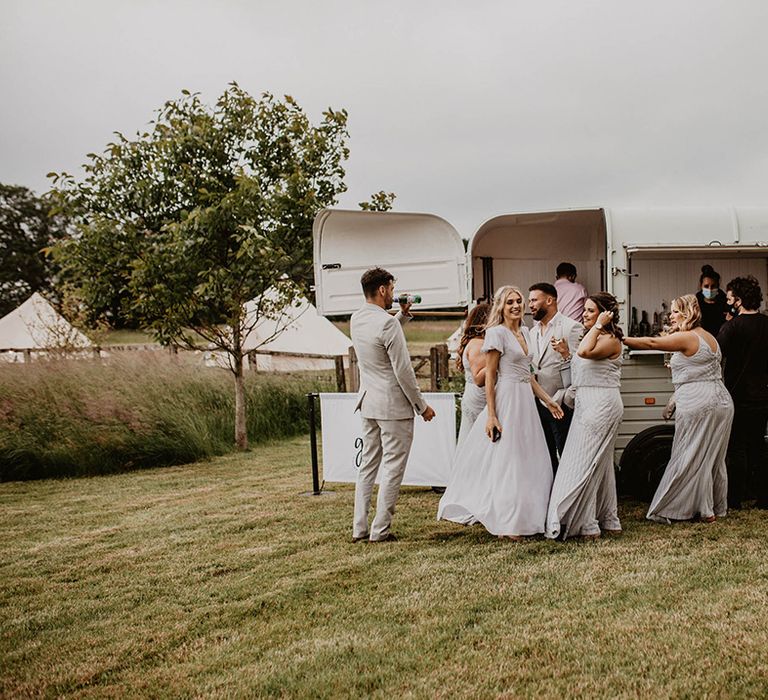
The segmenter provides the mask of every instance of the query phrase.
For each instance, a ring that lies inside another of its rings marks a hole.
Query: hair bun
[[[703,276],[706,277],[714,278],[716,275],[714,268],[710,264],[706,264],[702,266],[701,271]]]

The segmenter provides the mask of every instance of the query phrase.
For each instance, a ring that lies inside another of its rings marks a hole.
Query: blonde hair
[[[701,325],[701,313],[698,301],[695,295],[691,294],[687,294],[677,298],[672,301],[672,306],[676,307],[683,318],[682,322],[678,322],[677,327],[677,331],[689,331]]]
[[[499,288],[494,295],[491,309],[488,315],[488,320],[486,325],[486,329],[495,326],[502,325],[504,322],[503,312],[506,301],[509,295],[514,292],[520,296],[522,304],[524,299],[522,292],[518,287],[511,285],[506,285]]]

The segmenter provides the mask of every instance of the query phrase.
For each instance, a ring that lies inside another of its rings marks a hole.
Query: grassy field
[[[430,348],[434,345],[446,342],[448,338],[458,327],[462,319],[456,318],[441,320],[422,320],[417,317],[403,326],[404,331],[411,354],[428,354]],[[349,336],[349,321],[333,323]]]
[[[121,329],[119,330],[111,330],[106,333],[104,339],[99,343],[103,346],[116,345],[147,344],[155,344],[152,334],[142,330],[132,329]]]
[[[518,697],[764,697],[768,692],[768,563],[765,556],[766,520],[760,511],[744,511],[710,525],[688,524],[666,527],[644,521],[640,504],[621,504],[625,536],[596,542],[498,542],[479,527],[466,528],[434,521],[439,496],[425,489],[404,488],[395,522],[399,542],[376,545],[350,543],[352,486],[338,486],[321,498],[302,495],[310,486],[307,438],[293,439],[191,465],[86,479],[0,484],[0,695],[80,697],[171,696],[240,697]]]
[[[230,371],[203,366],[202,357],[187,353],[171,356],[165,351],[114,353],[107,361],[75,360],[48,361],[17,365],[0,363],[0,481],[53,477],[93,475],[139,468],[186,463],[229,452],[234,448],[234,386]],[[244,380],[248,407],[246,424],[249,438],[254,444],[307,432],[307,392],[336,389],[333,372],[322,371],[285,374],[278,377],[265,373],[248,372]]]
[[[418,317],[405,325],[404,330],[411,354],[420,354],[427,353],[432,345],[446,342],[447,338],[454,332],[461,322],[460,318],[440,320],[423,320]],[[141,344],[153,344],[154,340],[151,334],[141,330],[124,329],[109,331],[101,344],[105,346],[110,345]],[[333,324],[349,336],[349,321],[338,321]]]

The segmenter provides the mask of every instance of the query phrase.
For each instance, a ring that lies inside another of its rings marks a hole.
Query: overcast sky
[[[188,88],[212,103],[232,79],[255,96],[264,91],[292,95],[316,121],[326,106],[348,109],[351,151],[346,180],[349,188],[339,205],[352,208],[379,188],[397,193],[396,210],[431,212],[445,217],[467,238],[488,218],[497,214],[574,206],[766,204],[768,180],[768,40],[768,4],[765,0],[561,1],[333,0],[278,1],[0,0],[0,182],[47,190],[47,171],[76,171],[88,152],[102,150],[115,129],[130,134],[144,127],[161,104]]]

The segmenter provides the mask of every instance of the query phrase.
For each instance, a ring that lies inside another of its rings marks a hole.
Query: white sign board
[[[447,486],[456,442],[455,396],[451,393],[424,393],[424,400],[435,409],[436,415],[432,421],[426,422],[419,416],[415,417],[413,442],[403,481],[404,485]],[[320,400],[322,427],[322,445],[323,479],[329,482],[355,482],[362,457],[363,445],[361,415],[354,410],[359,397],[352,393],[320,393]]]

